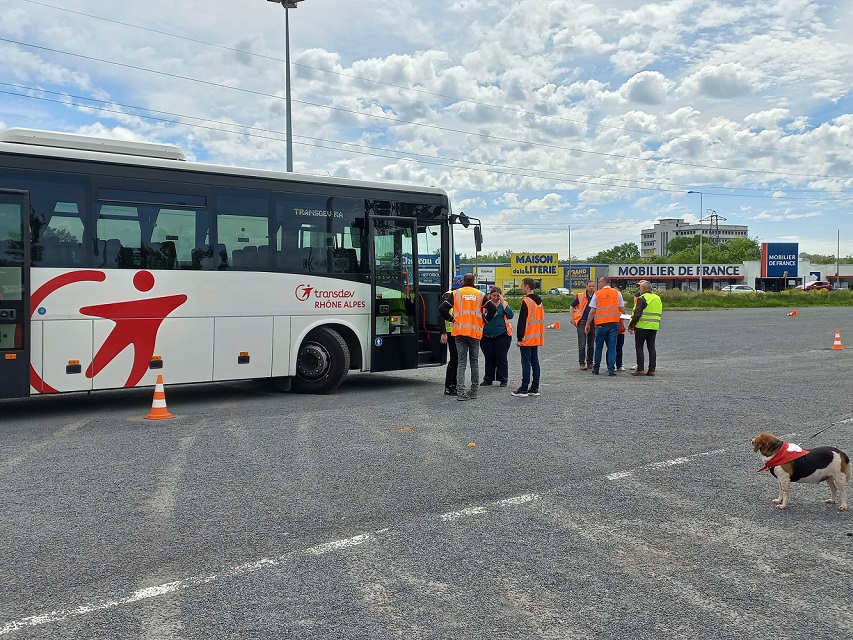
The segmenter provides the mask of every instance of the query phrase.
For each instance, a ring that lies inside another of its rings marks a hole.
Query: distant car
[[[797,289],[806,290],[819,290],[823,289],[831,291],[835,288],[833,286],[830,282],[826,281],[817,280],[817,281],[808,282],[803,284],[796,287]]]
[[[568,288],[558,287],[556,288],[552,288],[548,290],[548,295],[571,295],[572,293]]]
[[[721,291],[727,293],[747,293],[764,294],[764,291],[754,289],[754,288],[748,285],[738,284],[728,285],[721,288]]]

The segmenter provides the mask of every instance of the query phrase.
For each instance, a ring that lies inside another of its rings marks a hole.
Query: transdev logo
[[[307,284],[301,284],[296,287],[295,294],[297,300],[302,301],[306,301],[310,298],[313,287]]]

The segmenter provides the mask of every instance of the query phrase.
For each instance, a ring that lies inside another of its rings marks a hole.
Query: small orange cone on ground
[[[166,403],[163,379],[162,375],[158,374],[155,387],[151,410],[149,414],[144,417],[147,419],[155,420],[173,418],[173,415],[168,411]]]
[[[832,347],[832,350],[843,350],[843,347],[841,341],[840,335],[840,331],[841,330],[837,329],[835,334],[834,343]]]
[[[559,321],[556,322],[547,326],[546,328],[551,329],[560,329],[561,326]]]
[[[798,314],[796,310],[795,309],[790,312],[785,315],[787,316],[797,316]]]

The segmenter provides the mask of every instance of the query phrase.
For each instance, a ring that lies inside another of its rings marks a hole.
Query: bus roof
[[[163,144],[125,141],[66,133],[22,128],[11,128],[0,131],[0,154],[17,154],[136,166],[154,167],[182,171],[262,178],[299,183],[312,183],[427,194],[448,197],[442,188],[394,183],[387,183],[258,169],[186,161],[185,153],[178,146]]]

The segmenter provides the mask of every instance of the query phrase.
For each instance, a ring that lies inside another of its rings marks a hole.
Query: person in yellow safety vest
[[[589,311],[589,304],[595,292],[596,288],[595,282],[591,280],[586,283],[586,287],[585,291],[577,295],[571,305],[573,310],[572,315],[572,323],[576,326],[577,330],[579,357],[580,370],[584,371],[592,368],[593,364],[594,346],[594,334],[585,332],[585,326]]]
[[[521,386],[511,394],[516,397],[540,396],[540,366],[538,353],[539,347],[544,344],[545,325],[544,318],[544,311],[541,298],[534,292],[536,284],[533,278],[523,278],[520,291],[526,296],[523,298],[516,329],[517,343],[520,349],[522,372],[522,379]]]
[[[662,302],[660,297],[652,291],[651,282],[644,280],[639,282],[639,289],[640,295],[636,302],[635,307],[628,329],[635,337],[635,345],[637,361],[637,367],[632,375],[641,375],[654,376],[656,367],[656,335],[659,328],[662,314]],[[649,358],[648,370],[644,372],[644,356],[643,347],[644,343],[648,346]]]
[[[475,278],[471,272],[463,275],[463,286],[453,292],[452,301],[444,300],[439,307],[439,312],[445,320],[453,320],[452,338],[456,345],[458,360],[456,383],[457,400],[463,401],[477,398],[479,386],[479,353],[484,324],[493,318],[496,312],[496,306],[487,299],[483,292],[475,287]],[[471,368],[471,386],[469,394],[465,390],[465,377],[469,360]]]
[[[452,337],[453,324],[452,315],[453,292],[463,286],[463,277],[459,275],[453,278],[451,289],[442,296],[442,302],[448,301],[450,305],[450,320],[440,316],[440,322],[443,321],[445,325],[445,332],[441,334],[440,342],[447,345],[449,356],[446,369],[444,395],[450,395],[455,397],[457,394],[457,386],[458,354],[455,341]]]
[[[595,349],[592,373],[598,376],[605,343],[607,347],[606,358],[606,365],[610,376],[616,376],[616,351],[618,332],[618,325],[621,321],[621,315],[625,313],[625,304],[621,292],[611,287],[611,279],[605,276],[598,279],[599,289],[594,295],[589,304],[590,310],[584,331],[590,332],[595,327]]]

